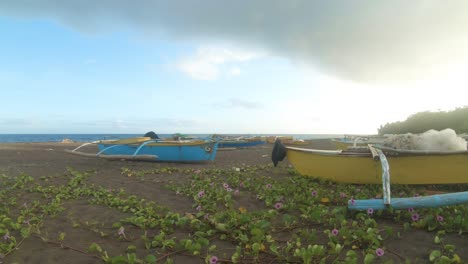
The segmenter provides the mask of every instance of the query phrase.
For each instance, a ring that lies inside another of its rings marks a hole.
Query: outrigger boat
[[[105,140],[86,143],[72,150],[66,150],[66,152],[73,154],[90,157],[96,157],[108,159],[118,159],[141,160],[154,161],[177,162],[194,162],[213,161],[216,155],[218,147],[218,143],[210,140],[169,140],[147,137],[137,137],[133,138],[116,140]],[[78,150],[88,145],[97,145],[98,149],[98,153],[85,153]]]
[[[385,209],[391,206],[396,209],[417,208],[426,208],[468,203],[468,192],[462,192],[447,194],[408,198],[395,198],[392,203],[390,188],[390,182],[394,184],[463,184],[468,183],[468,151],[444,152],[433,152],[401,150],[370,145],[366,148],[360,148],[348,150],[316,150],[284,146],[278,139],[273,149],[272,160],[275,166],[286,157],[301,175],[316,177],[342,183],[369,184],[383,184],[383,199],[353,200],[348,203],[348,208],[352,210]],[[390,181],[390,172],[392,172],[392,176]]]
[[[275,165],[286,156],[291,164],[294,166],[301,175],[316,177],[342,183],[365,184],[377,184],[381,183],[380,171],[380,164],[374,160],[371,148],[367,147],[355,148],[344,150],[321,150],[309,149],[285,146],[278,141],[275,143],[274,152],[272,158]],[[403,150],[371,145],[375,148],[381,149],[385,154],[392,172],[392,183],[399,184],[445,184],[468,183],[468,151],[438,152]]]

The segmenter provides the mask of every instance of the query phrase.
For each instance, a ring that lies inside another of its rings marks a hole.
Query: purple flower
[[[230,187],[229,186],[227,183],[223,183],[223,187],[226,189]]]
[[[227,188],[226,191],[231,192],[232,192],[232,189],[231,188]]]
[[[239,187],[241,188],[245,187],[244,186],[243,182],[240,182]]]
[[[372,215],[374,213],[374,209],[372,208],[368,208],[367,211],[368,215]]]
[[[198,193],[198,197],[201,198],[205,195],[205,193],[203,190]]]
[[[333,236],[337,236],[339,234],[339,230],[335,228],[336,229],[333,229],[331,233]]]
[[[346,198],[347,195],[345,193],[341,192],[340,194],[340,198]]]
[[[348,202],[352,204],[353,205],[357,204],[356,203],[354,199],[355,198],[351,198]]]
[[[415,210],[412,208],[408,208],[408,210],[407,208],[408,212],[413,212]]]
[[[240,192],[237,188],[234,192],[234,195],[239,195]]]
[[[311,192],[312,197],[313,196],[317,196],[317,190],[316,192],[315,190]]]
[[[436,218],[438,222],[443,222],[444,220],[443,216],[439,215],[437,215]]]
[[[280,209],[282,208],[283,204],[279,202],[275,204],[274,207],[279,210]]]
[[[202,206],[200,205],[199,204],[196,208],[197,211],[201,211],[202,210]]]
[[[210,263],[211,264],[216,264],[218,262],[218,258],[216,256],[212,256],[209,261]]]
[[[419,218],[419,214],[415,213],[412,215],[412,220],[414,221],[418,221],[420,217]]]
[[[266,187],[267,189],[271,189],[272,188],[272,184],[267,184]]]
[[[377,248],[375,252],[376,252],[376,255],[380,257],[384,255],[384,250],[381,248]]]
[[[10,236],[8,232],[3,236],[4,241],[5,240],[6,241],[10,239]]]

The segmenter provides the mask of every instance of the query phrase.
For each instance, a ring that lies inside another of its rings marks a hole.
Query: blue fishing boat
[[[181,162],[194,162],[213,161],[216,155],[218,146],[218,142],[210,140],[168,140],[151,137],[137,137],[128,139],[114,140],[105,140],[86,143],[72,150],[67,150],[67,152],[83,156],[104,158],[109,159],[147,160],[148,161]],[[98,152],[94,154],[86,153],[77,150],[89,144],[95,144],[98,148]]]

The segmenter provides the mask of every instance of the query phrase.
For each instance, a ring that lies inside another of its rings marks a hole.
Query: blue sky
[[[272,15],[281,12],[282,8],[267,10],[263,14],[252,13],[254,24],[249,25],[250,17],[239,24],[224,21],[222,15],[214,16],[207,12],[207,18],[200,19],[202,7],[183,16],[177,2],[172,6],[165,6],[167,13],[176,12],[180,20],[166,18],[162,12],[143,19],[130,12],[128,6],[107,7],[93,6],[92,1],[83,1],[82,10],[90,9],[86,16],[75,16],[73,7],[54,5],[25,8],[16,2],[6,1],[0,15],[0,84],[1,88],[0,133],[142,133],[152,130],[162,133],[318,133],[376,133],[379,125],[403,119],[418,111],[448,109],[466,105],[466,78],[463,74],[467,68],[466,52],[453,57],[452,50],[464,51],[452,41],[434,46],[421,46],[419,39],[425,40],[427,36],[421,32],[418,38],[407,38],[407,45],[421,53],[419,57],[407,58],[411,50],[403,49],[392,43],[387,47],[372,37],[372,28],[367,28],[329,33],[323,39],[323,43],[314,44],[304,36],[318,34],[330,27],[329,19],[319,20],[323,28],[308,29],[302,20],[285,20],[281,26],[267,23]],[[147,9],[156,8],[144,0],[147,5],[130,8],[143,17]],[[420,67],[435,61],[445,63],[445,68]],[[408,63],[402,64],[394,58],[399,56],[414,64],[405,69]],[[342,15],[343,10],[332,5],[325,7]],[[413,25],[415,31],[423,31],[422,25]],[[461,32],[463,42],[468,40],[466,32]],[[442,27],[439,34],[449,34]],[[239,5],[237,12],[241,12],[245,6]],[[341,22],[346,24],[348,18],[343,17]],[[453,35],[459,37],[461,33],[454,31]],[[259,17],[267,22],[256,22]],[[214,8],[224,8],[213,4]]]

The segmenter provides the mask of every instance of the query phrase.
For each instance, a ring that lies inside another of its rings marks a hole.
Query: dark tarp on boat
[[[278,162],[283,160],[285,158],[286,154],[286,150],[285,146],[281,143],[280,139],[276,139],[272,152],[272,157],[271,157],[275,167],[277,166]]]
[[[148,132],[143,136],[146,137],[150,137],[152,139],[159,139],[159,137],[155,132],[151,131],[149,132]]]

